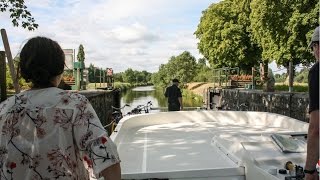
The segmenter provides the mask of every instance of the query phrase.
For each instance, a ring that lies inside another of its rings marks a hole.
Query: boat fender
[[[285,169],[279,169],[279,174],[287,174],[287,170]]]

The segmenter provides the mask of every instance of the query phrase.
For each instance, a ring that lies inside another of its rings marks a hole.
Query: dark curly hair
[[[65,61],[65,56],[63,51],[60,46],[57,42],[45,37],[34,37],[27,42],[22,49],[20,53],[20,65],[19,63],[21,75],[27,82],[32,82],[33,87],[39,88],[43,88],[55,86],[52,83],[53,78],[63,73],[64,69]]]

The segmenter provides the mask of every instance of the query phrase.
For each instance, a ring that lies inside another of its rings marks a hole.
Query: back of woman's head
[[[34,87],[40,87],[44,88],[53,86],[52,81],[55,77],[63,73],[65,61],[65,56],[63,51],[58,43],[48,38],[42,37],[34,37],[27,42],[22,49],[20,53],[20,68],[21,76],[28,82],[32,82]]]

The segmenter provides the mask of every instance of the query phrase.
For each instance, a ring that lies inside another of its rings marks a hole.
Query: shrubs
[[[308,86],[304,84],[297,84],[293,85],[293,92],[308,92]],[[275,86],[275,90],[278,91],[284,91],[288,92],[289,90],[289,86],[284,84],[281,85],[277,84]]]

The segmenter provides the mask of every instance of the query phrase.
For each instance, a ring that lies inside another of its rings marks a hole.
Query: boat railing
[[[112,133],[115,129],[117,125],[124,116],[137,114],[141,114],[142,112],[147,113],[149,113],[151,109],[152,103],[153,102],[149,101],[145,104],[147,105],[139,105],[134,108],[130,111],[124,115],[123,116],[122,110],[126,107],[131,106],[127,104],[126,104],[123,106],[118,108],[118,107],[111,106],[113,111],[111,117],[112,119],[110,123],[104,126],[104,128],[109,128],[107,127],[111,126],[111,131]]]
[[[139,105],[134,108],[129,112],[127,113],[128,115],[141,114],[142,112],[147,113],[149,113],[151,109],[152,103],[151,101],[150,101],[145,104],[147,105]]]
[[[111,132],[113,132],[116,126],[123,117],[123,115],[122,111],[125,107],[129,107],[130,105],[128,104],[126,104],[121,107],[117,107],[111,106],[113,112],[112,113],[111,118],[111,122],[103,127],[106,129],[110,126],[111,126]]]

